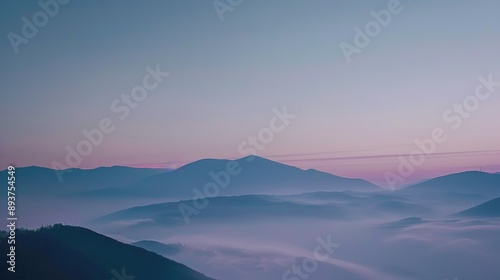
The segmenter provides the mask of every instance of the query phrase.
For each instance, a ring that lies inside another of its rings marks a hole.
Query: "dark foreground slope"
[[[16,241],[16,273],[7,271],[7,262],[5,253],[0,254],[0,279],[37,279],[64,280],[79,279],[83,280],[96,279],[134,279],[139,280],[143,279],[196,280],[207,280],[211,279],[183,265],[141,248],[122,243],[84,228],[60,225],[56,225],[33,231],[22,230],[17,232]],[[8,246],[6,238],[2,238],[0,244],[0,252],[7,252]]]

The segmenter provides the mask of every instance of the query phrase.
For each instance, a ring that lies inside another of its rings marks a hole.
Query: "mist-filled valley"
[[[19,208],[19,222],[23,227],[32,228],[60,223],[87,228],[124,243],[143,248],[175,261],[215,279],[394,279],[453,279],[459,275],[463,279],[498,279],[500,271],[496,264],[500,242],[500,175],[480,172],[465,172],[429,179],[400,189],[386,190],[363,180],[344,178],[313,170],[303,170],[258,157],[232,161],[220,160],[201,160],[175,170],[141,169],[114,167],[91,170],[74,170],[64,175],[64,181],[56,182],[54,170],[32,167],[18,169],[20,187],[18,192],[24,203]],[[226,167],[234,164],[235,175],[228,175]]]

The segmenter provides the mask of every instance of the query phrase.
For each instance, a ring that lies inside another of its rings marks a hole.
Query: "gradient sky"
[[[385,171],[396,171],[399,162],[396,155],[409,153],[415,149],[414,140],[428,138],[435,127],[444,127],[449,139],[438,147],[437,154],[427,159],[412,179],[469,169],[500,170],[500,88],[455,131],[442,118],[444,112],[474,92],[480,76],[492,75],[500,81],[500,34],[498,21],[499,1],[401,1],[403,10],[348,64],[339,46],[342,41],[353,44],[355,26],[363,27],[373,18],[369,11],[385,9],[389,1],[277,1],[247,0],[219,18],[211,1],[191,0],[161,1],[92,1],[70,1],[15,54],[7,36],[8,32],[21,33],[23,15],[30,19],[41,9],[36,2],[4,1],[0,14],[0,33],[4,36],[0,44],[1,103],[0,170],[9,164],[49,166],[55,161],[64,163],[67,145],[74,147],[83,138],[81,130],[97,128],[101,118],[111,118],[117,128],[81,162],[80,168],[117,165],[175,167],[200,158],[239,158],[238,145],[249,136],[268,126],[274,108],[284,108],[297,116],[259,155],[304,168],[315,168],[337,174],[379,181]],[[110,109],[111,102],[140,84],[146,74],[145,67],[158,65],[171,75],[121,122]]]

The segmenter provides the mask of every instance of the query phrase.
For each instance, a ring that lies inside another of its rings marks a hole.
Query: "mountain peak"
[[[215,183],[225,185],[219,188],[220,195],[269,194],[287,194],[317,191],[341,191],[345,190],[364,191],[371,191],[378,190],[378,187],[364,180],[345,178],[318,171],[305,170],[257,156],[250,155],[235,160],[221,159],[203,159],[185,165],[171,172],[152,176],[137,184],[130,187],[131,192],[135,189],[146,195],[161,194],[172,196],[183,199],[190,199],[193,195],[193,190],[202,191],[206,185]]]

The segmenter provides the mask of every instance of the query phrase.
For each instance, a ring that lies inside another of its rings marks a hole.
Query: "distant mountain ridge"
[[[21,191],[25,194],[31,194],[51,196],[79,192],[86,196],[102,197],[111,196],[117,198],[124,196],[130,197],[141,196],[171,196],[177,199],[189,199],[193,197],[193,188],[203,189],[206,184],[216,181],[215,177],[223,173],[227,174],[228,164],[236,164],[235,170],[242,170],[236,175],[230,175],[230,183],[224,191],[226,195],[237,195],[265,193],[278,193],[321,191],[341,191],[345,190],[362,191],[374,191],[383,189],[367,181],[359,179],[346,178],[311,169],[306,170],[276,162],[256,156],[248,156],[237,160],[215,159],[204,159],[193,162],[174,170],[122,167],[123,166],[105,167],[87,170],[81,169],[69,169],[64,171],[61,183],[55,173],[62,172],[42,167],[22,167],[16,169],[19,184],[26,186]],[[7,176],[6,170],[0,172],[0,179]]]
[[[31,194],[52,196],[77,191],[86,191],[112,187],[121,187],[135,181],[139,181],[150,176],[170,171],[162,169],[140,168],[136,168],[120,166],[106,167],[101,167],[93,169],[68,169],[61,171],[57,171],[49,168],[33,166],[30,167],[18,167],[15,171],[17,184],[24,186],[18,190],[27,195]],[[4,178],[7,182],[7,170],[0,171],[0,178]],[[64,172],[61,177],[62,181],[58,180],[57,172]]]
[[[106,194],[110,195],[131,194],[147,196],[174,196],[179,199],[189,199],[193,197],[193,189],[203,190],[204,186],[210,183],[217,183],[216,176],[223,181],[227,180],[224,174],[229,174],[229,182],[223,191],[225,195],[268,194],[294,193],[317,191],[342,191],[346,190],[359,191],[377,191],[383,189],[365,180],[346,178],[319,171],[312,169],[306,170],[276,162],[256,156],[248,156],[237,160],[215,159],[205,159],[196,161],[183,166],[171,172],[151,176],[120,190],[114,190],[110,189],[96,194]],[[237,175],[231,175],[228,171],[228,166],[232,166],[234,170],[239,171]]]
[[[410,200],[389,195],[382,195],[376,192],[368,193],[330,192],[332,193],[321,192],[289,196],[259,195],[225,196],[214,197],[206,200],[207,207],[195,214],[184,216],[181,206],[194,207],[193,200],[186,200],[175,202],[158,203],[128,208],[113,212],[91,220],[87,222],[88,227],[97,228],[106,232],[106,228],[135,228],[160,227],[172,230],[177,227],[183,227],[188,223],[228,223],[244,221],[275,221],[287,218],[301,219],[305,218],[324,219],[334,221],[363,219],[369,216],[375,217],[385,215],[420,215],[429,213],[429,209],[414,203]],[[339,202],[335,203],[311,203],[306,201],[313,201],[318,196],[333,201],[337,197]]]
[[[498,197],[498,198],[490,200],[477,206],[468,209],[463,211],[456,214],[456,216],[466,217],[483,218],[489,218],[500,217],[500,197]]]
[[[193,221],[215,221],[222,220],[227,221],[256,220],[265,218],[270,219],[276,219],[276,217],[310,217],[337,218],[342,219],[346,213],[334,205],[313,205],[301,204],[285,201],[277,197],[264,195],[245,195],[241,196],[219,197],[210,198],[210,205],[199,215],[194,215],[189,219]],[[179,209],[179,205],[192,205],[192,201],[186,201],[162,203],[133,207],[114,212],[95,219],[89,222],[90,226],[108,225],[114,223],[130,222],[137,221],[140,225],[144,220],[148,224],[157,224],[168,227],[181,226],[185,226],[185,221]]]
[[[476,171],[466,171],[468,172],[455,173],[431,179],[404,188],[399,191],[406,192],[416,192],[420,191],[431,192],[435,191],[444,192],[462,193],[479,194],[491,196],[491,195],[495,196],[500,195],[500,177],[495,174]]]

